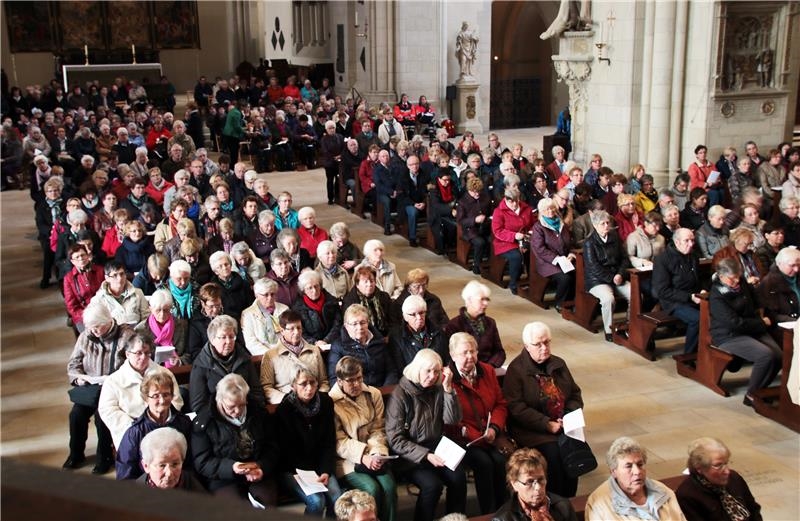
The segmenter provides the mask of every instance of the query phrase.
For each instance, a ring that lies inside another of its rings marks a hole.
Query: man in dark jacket
[[[778,323],[797,320],[800,315],[800,291],[797,274],[800,267],[800,252],[795,248],[787,247],[780,250],[775,258],[775,262],[758,287],[760,301],[766,315],[772,322],[772,331]]]
[[[684,322],[687,326],[684,349],[684,353],[691,353],[697,350],[699,331],[699,307],[700,299],[698,295],[702,290],[699,274],[699,263],[697,255],[694,251],[694,233],[686,228],[679,228],[673,235],[673,241],[668,245],[663,253],[655,257],[651,284],[653,296],[657,298],[663,310]]]
[[[381,150],[378,155],[378,161],[373,170],[373,181],[376,187],[377,202],[383,207],[384,213],[384,235],[391,235],[391,201],[396,199],[398,195],[398,181],[393,174],[389,167],[390,159],[389,152],[385,150]]]
[[[408,172],[400,178],[398,183],[400,188],[398,198],[398,209],[402,208],[407,219],[409,244],[412,247],[418,247],[417,236],[417,218],[418,214],[426,210],[428,176],[420,171],[420,161],[417,156],[412,155],[406,160],[406,164]]]
[[[446,339],[441,328],[434,327],[430,321],[426,319],[427,307],[423,298],[417,295],[410,295],[402,304],[402,320],[401,325],[394,329],[389,335],[389,350],[394,358],[395,367],[404,368],[412,361],[419,350],[427,348],[434,350],[442,358],[444,365],[449,364],[450,357]]]

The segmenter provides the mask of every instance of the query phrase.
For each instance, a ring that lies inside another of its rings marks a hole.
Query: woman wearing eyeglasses
[[[336,365],[340,358],[348,355],[357,358],[363,365],[365,383],[377,387],[396,384],[398,380],[397,370],[392,357],[381,333],[370,324],[367,308],[360,304],[353,304],[346,308],[343,318],[343,325],[339,339],[333,342],[328,358],[328,373],[331,385],[336,382]]]
[[[731,520],[752,521],[762,521],[761,507],[753,496],[747,484],[740,474],[730,468],[730,449],[721,441],[715,438],[703,437],[690,442],[688,459],[689,477],[683,481],[676,491],[676,496],[687,521],[727,521]]]
[[[512,498],[499,509],[493,517],[493,521],[516,521],[529,520],[576,521],[577,517],[570,501],[547,490],[547,462],[540,452],[531,448],[525,448],[515,451],[508,461],[506,477],[509,487],[513,492]]]
[[[578,480],[567,475],[562,467],[557,440],[563,429],[562,420],[565,414],[583,407],[581,389],[575,382],[564,360],[551,354],[551,333],[549,327],[541,322],[533,322],[526,325],[522,333],[522,339],[525,350],[509,364],[503,384],[503,392],[508,402],[508,429],[513,439],[522,447],[531,447],[540,451],[547,461],[547,479],[550,490],[563,497],[573,497],[577,490]]]

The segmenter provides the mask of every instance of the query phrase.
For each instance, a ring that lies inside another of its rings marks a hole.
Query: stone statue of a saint
[[[592,24],[591,15],[591,0],[561,0],[558,14],[547,30],[540,35],[540,39],[545,40],[555,36],[559,36],[566,31],[580,31],[589,30]]]
[[[476,60],[477,52],[477,44],[479,40],[477,33],[470,29],[467,22],[465,20],[462,24],[461,29],[456,38],[456,57],[458,58],[460,67],[460,78],[472,77],[472,67]]]

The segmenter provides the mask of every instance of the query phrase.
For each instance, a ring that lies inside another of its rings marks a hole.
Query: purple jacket
[[[535,265],[537,273],[544,277],[549,277],[561,271],[557,265],[553,265],[552,262],[557,256],[565,256],[570,253],[571,239],[569,228],[562,225],[560,233],[542,224],[541,221],[537,221],[532,228],[531,245],[531,250],[535,258]]]

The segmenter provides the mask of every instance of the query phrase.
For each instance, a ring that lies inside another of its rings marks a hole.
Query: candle
[[[358,11],[356,7],[355,16],[355,27],[357,27],[359,26],[358,15]]]
[[[88,45],[85,44],[84,47],[84,51],[86,56],[88,56]]]
[[[135,55],[135,46],[136,45],[132,44],[132,54]]]

